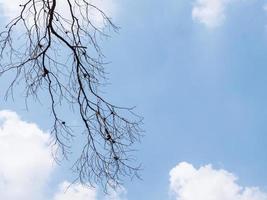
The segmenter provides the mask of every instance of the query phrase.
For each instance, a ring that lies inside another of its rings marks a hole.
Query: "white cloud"
[[[3,15],[7,17],[9,20],[12,19],[18,15],[21,9],[19,5],[25,2],[25,0],[0,0],[0,5],[3,10]],[[115,0],[89,0],[87,1],[96,6],[105,12],[107,16],[114,18],[117,10],[117,6],[116,5]],[[65,0],[58,0],[57,3],[57,8],[56,10],[60,13],[67,19],[70,15],[67,1]],[[103,24],[103,16],[99,12],[94,9],[90,10],[89,11],[92,17],[91,18],[92,23],[97,26],[102,26]],[[82,3],[82,0],[77,0],[77,2],[81,1]]]
[[[105,196],[105,200],[127,200],[126,196],[127,192],[125,188],[121,186],[122,187],[118,187],[116,190],[116,192],[114,189],[110,188],[108,188],[108,195]]]
[[[55,193],[53,198],[47,197],[45,188],[48,187],[48,181],[55,168],[53,162],[53,158],[51,154],[51,149],[49,146],[49,134],[46,133],[39,129],[37,125],[32,123],[26,122],[20,119],[16,113],[9,111],[0,111],[0,199],[9,200],[45,200],[49,199],[58,200],[97,200],[97,189],[91,189],[80,184],[74,184],[69,187],[69,182],[65,181],[59,185],[59,190]],[[104,198],[111,200],[127,200],[122,197],[125,193],[125,189],[121,189],[116,192],[111,192],[111,196]]]
[[[94,200],[101,199],[100,197],[97,197],[97,189],[95,188],[91,188],[84,186],[80,184],[72,184],[66,181],[61,184],[60,183],[59,189],[55,195],[53,199],[54,200],[74,200],[72,199],[79,200]],[[116,191],[110,188],[108,188],[108,195],[105,195],[102,199],[109,200],[127,200],[126,196],[126,192],[125,188],[121,187],[116,190]]]
[[[63,182],[60,186],[59,191],[55,195],[54,200],[92,200],[96,200],[96,190],[92,188],[90,188],[83,186],[80,184],[75,184],[71,185],[71,187],[69,182]],[[68,187],[70,186],[70,188]]]
[[[209,28],[213,28],[218,26],[222,24],[226,17],[225,16],[225,10],[227,6],[231,1],[229,0],[195,0],[195,1],[192,12],[192,16],[193,20],[203,24],[207,26]]]
[[[34,124],[23,121],[13,112],[7,111],[0,111],[0,195],[1,199],[10,200],[18,200],[41,199],[42,194],[42,189],[53,169],[52,161],[53,161],[48,144],[50,136],[42,131]]]
[[[237,177],[230,173],[225,170],[216,170],[210,165],[203,166],[198,169],[194,168],[191,164],[184,162],[179,164],[174,168],[170,172],[170,189],[175,196],[176,200],[240,200],[267,200],[267,193],[260,191],[260,189],[256,187],[242,187],[236,183]]]

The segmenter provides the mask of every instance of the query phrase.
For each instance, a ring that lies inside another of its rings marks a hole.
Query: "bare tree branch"
[[[106,29],[117,31],[118,27],[114,25],[109,17],[100,9],[86,0],[66,0],[67,10],[66,15],[60,12],[58,0],[28,0],[19,5],[21,9],[19,15],[12,20],[0,34],[0,51],[1,61],[0,76],[10,71],[14,76],[5,96],[13,95],[13,88],[19,83],[23,82],[25,86],[26,102],[29,97],[39,98],[40,92],[46,92],[50,99],[50,106],[53,119],[52,133],[54,137],[54,142],[66,159],[71,150],[72,144],[71,138],[78,134],[71,129],[70,123],[66,122],[59,112],[66,104],[71,106],[77,112],[84,130],[81,134],[86,142],[82,149],[80,156],[74,164],[73,169],[78,175],[77,180],[84,184],[88,183],[91,185],[100,184],[105,187],[109,184],[120,184],[122,176],[137,176],[139,166],[133,166],[134,159],[131,154],[135,142],[139,140],[141,131],[139,126],[142,119],[133,113],[133,108],[118,107],[105,100],[99,93],[99,88],[105,80],[104,57],[98,44],[98,38],[108,36]],[[100,27],[93,22],[91,12],[97,13],[103,19],[103,23]]]

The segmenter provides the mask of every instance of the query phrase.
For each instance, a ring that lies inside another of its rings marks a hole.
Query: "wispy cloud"
[[[69,189],[70,183],[68,182],[63,182],[59,187],[59,189],[57,193],[55,195],[53,199],[54,200],[96,200],[97,196],[96,196],[97,194],[96,189],[92,188],[85,187],[79,184],[70,185],[72,186]]]
[[[225,14],[225,10],[228,5],[231,1],[229,0],[195,0],[192,11],[192,16],[193,20],[203,24],[207,27],[210,28],[214,28],[220,26],[224,21],[226,17]]]
[[[20,0],[0,0],[0,5],[3,11],[3,15],[9,19],[9,20],[14,18],[17,17],[22,8],[22,7],[18,6],[23,2]],[[106,15],[113,18],[116,16],[117,6],[117,5],[114,0],[90,0],[90,3],[96,6],[105,12]],[[102,26],[103,24],[103,18],[102,14],[95,9],[91,8],[93,9],[88,11],[91,17],[91,22],[95,24],[94,25],[98,26]],[[62,14],[62,16],[68,19],[69,13],[69,6],[66,0],[58,0],[57,3],[57,12]],[[41,2],[37,3],[37,7],[41,8]],[[76,15],[79,12],[78,7],[76,11]],[[82,2],[82,0],[77,0],[77,2]]]
[[[7,111],[0,111],[0,195],[1,199],[8,200],[45,200],[49,199],[56,200],[98,200],[97,194],[100,192],[95,189],[89,188],[79,184],[71,184],[67,181],[65,181],[59,185],[58,191],[51,198],[47,197],[45,188],[47,188],[49,179],[54,171],[55,167],[51,153],[51,149],[49,146],[50,136],[39,128],[36,124],[27,122],[20,119],[20,118],[15,112]],[[103,197],[103,198],[115,200],[126,200],[124,197],[125,193],[125,189],[122,188],[117,191],[111,191],[109,197]]]
[[[98,193],[96,188],[91,188],[84,186],[80,184],[72,184],[66,181],[59,185],[59,189],[54,196],[53,200],[96,200],[101,198],[99,196],[98,198]],[[126,195],[126,191],[123,187],[119,187],[116,191],[110,188],[107,188],[107,191],[108,195],[106,195],[101,199],[108,200],[127,200]]]
[[[241,200],[267,200],[267,193],[263,192],[257,187],[243,187],[236,183],[237,177],[231,173],[225,170],[221,169],[219,170],[215,169],[210,165],[206,165],[201,167],[197,169],[192,165],[188,163],[184,162],[179,164],[170,171],[170,189],[175,196],[176,200]]]

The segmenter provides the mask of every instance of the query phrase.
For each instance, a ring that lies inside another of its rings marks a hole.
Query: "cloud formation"
[[[174,167],[170,172],[170,189],[173,194],[177,200],[241,200],[267,200],[267,193],[263,192],[257,187],[242,187],[236,183],[237,177],[227,171],[222,169],[218,170],[214,169],[211,165],[207,165],[203,166],[198,169],[194,168],[190,163],[183,162]]]
[[[193,20],[203,24],[209,28],[213,28],[217,27],[222,24],[226,17],[225,16],[225,10],[228,5],[231,1],[229,0],[195,0],[195,2],[192,11],[192,16]]]
[[[34,124],[22,121],[15,113],[8,111],[0,111],[0,195],[1,199],[10,200],[17,200],[42,199],[43,193],[42,189],[53,169],[53,164],[52,166],[53,159],[48,144],[50,136],[42,131]]]
[[[126,195],[126,190],[122,187],[118,188],[116,191],[110,188],[106,188],[109,190],[107,191],[109,195],[105,195],[104,197],[100,198],[97,192],[97,188],[89,188],[84,186],[80,184],[72,184],[71,186],[70,182],[65,181],[61,185],[60,183],[59,189],[55,195],[54,194],[53,200],[95,200],[99,199],[108,200],[127,200]]]
[[[96,200],[96,194],[97,196],[96,190],[92,188],[92,189],[83,186],[79,184],[76,184],[72,185],[69,189],[70,183],[68,182],[64,182],[60,185],[59,190],[55,195],[53,199],[54,200]]]
[[[3,12],[3,15],[7,17],[9,20],[12,19],[18,15],[21,10],[20,4],[26,1],[18,0],[0,0],[0,5]],[[89,2],[104,11],[107,16],[114,18],[116,13],[117,7],[114,1],[115,0],[90,0]],[[103,17],[101,13],[94,9],[90,10],[92,11],[88,10],[91,16],[91,21],[94,25],[99,26],[103,26]],[[57,3],[57,12],[63,14],[61,15],[68,19],[69,14],[69,9],[68,4],[66,0],[58,0]],[[80,1],[82,0],[78,0],[78,2]]]
[[[35,124],[24,121],[14,112],[8,111],[0,111],[0,198],[6,200],[45,200],[49,199],[54,200],[98,200],[97,195],[98,191],[84,186],[80,184],[74,184],[70,186],[69,182],[65,181],[59,185],[58,191],[51,197],[47,197],[45,188],[47,188],[49,179],[55,168],[53,159],[49,145],[50,138],[49,134],[44,132]],[[122,189],[116,192],[112,190],[110,197],[102,197],[111,200],[125,200],[123,196],[126,190]]]
[[[123,187],[118,187],[116,191],[110,188],[108,188],[108,194],[110,195],[106,196],[105,195],[105,200],[127,200],[127,196],[126,198],[127,193],[126,189]]]

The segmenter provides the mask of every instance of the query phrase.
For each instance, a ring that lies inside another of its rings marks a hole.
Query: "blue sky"
[[[137,105],[136,111],[144,116],[144,124],[145,136],[139,145],[137,156],[143,165],[142,180],[125,181],[124,189],[113,199],[142,200],[166,200],[170,199],[185,200],[214,200],[209,196],[214,196],[216,200],[267,200],[267,159],[266,155],[267,137],[267,56],[267,12],[265,8],[266,1],[248,0],[203,0],[133,1],[109,0],[107,10],[112,3],[113,9],[107,11],[113,16],[115,23],[121,27],[119,34],[114,34],[112,38],[102,42],[103,49],[108,60],[113,61],[107,67],[110,85],[104,89],[108,98],[120,105]],[[27,112],[24,107],[24,103],[19,96],[15,102],[0,100],[1,110],[11,110],[22,118],[17,119],[2,111],[1,119],[10,122],[13,127],[20,122],[24,122],[25,131],[31,130],[25,121],[37,124],[41,130],[47,131],[50,127],[46,105],[33,104],[32,108]],[[61,190],[57,189],[72,178],[66,166],[50,168],[46,166],[46,172],[51,175],[49,180],[41,179],[46,186],[42,191],[51,195],[53,200],[60,200]],[[74,192],[80,191],[91,196],[89,200],[95,200],[94,194],[98,191],[87,191],[78,185]],[[2,9],[10,11],[14,7],[2,0]],[[0,174],[12,174],[13,172],[8,173],[0,167]],[[2,134],[10,132],[8,128],[4,129],[2,124]],[[6,84],[8,78],[2,78],[1,84]],[[13,200],[11,196],[6,196],[7,200]],[[31,173],[22,171],[23,176]],[[64,199],[71,198],[71,192]],[[1,16],[1,24],[6,19]],[[13,161],[7,160],[3,163],[8,163]],[[122,192],[124,197],[119,197]],[[0,94],[4,92],[2,87]],[[81,194],[80,200],[84,200]]]

